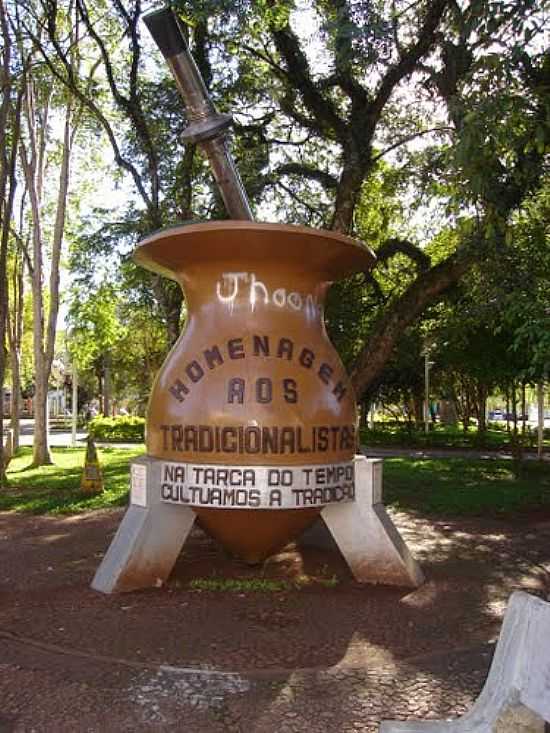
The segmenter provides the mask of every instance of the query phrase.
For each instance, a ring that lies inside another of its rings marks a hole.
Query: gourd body
[[[187,310],[186,326],[156,378],[149,404],[147,420],[147,453],[156,458],[193,465],[196,478],[210,479],[193,493],[193,508],[205,528],[235,554],[248,562],[259,562],[313,523],[323,506],[307,493],[308,485],[323,486],[323,467],[351,463],[356,449],[356,413],[354,393],[341,362],[327,336],[323,318],[324,299],[329,282],[351,272],[370,268],[373,255],[344,236],[297,227],[226,221],[175,228],[152,236],[140,246],[136,258],[139,263],[177,280],[184,290]],[[304,467],[300,489],[287,480],[294,468]],[[254,486],[256,474],[251,467],[264,467],[263,486]],[[262,508],[255,508],[256,492],[262,493]]]

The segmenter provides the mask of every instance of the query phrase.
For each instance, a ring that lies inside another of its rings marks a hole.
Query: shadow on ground
[[[193,532],[166,587],[116,596],[104,596],[89,589],[90,581],[121,519],[119,510],[59,518],[0,513],[0,642],[3,646],[2,662],[17,679],[1,714],[20,725],[58,719],[56,730],[70,730],[76,711],[92,730],[178,730],[178,720],[185,714],[189,731],[317,731],[375,730],[381,717],[453,715],[463,711],[477,693],[485,676],[508,597],[517,588],[543,596],[550,594],[550,525],[531,522],[511,524],[496,520],[434,520],[399,512],[393,518],[426,573],[426,583],[417,591],[355,584],[341,557],[335,551],[290,545],[260,568],[250,568],[232,559],[199,529]],[[192,580],[212,578],[281,579],[286,587],[276,592],[191,590]],[[100,694],[114,705],[112,721],[107,724]]]

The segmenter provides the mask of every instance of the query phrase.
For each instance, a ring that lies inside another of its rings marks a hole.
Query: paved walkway
[[[188,733],[375,733],[382,718],[458,716],[471,705],[483,683],[509,595],[517,588],[546,597],[550,594],[550,523],[509,524],[495,520],[435,520],[394,512],[394,520],[425,571],[428,582],[416,591],[359,585],[351,579],[341,559],[328,551],[290,546],[263,567],[251,569],[232,560],[200,530],[194,532],[165,588],[107,597],[90,590],[89,582],[121,518],[119,510],[69,517],[30,517],[0,512],[0,732],[184,731]],[[289,588],[277,593],[193,591],[194,578],[258,577],[287,579]]]
[[[9,638],[0,634],[2,661],[0,668],[0,692],[3,702],[0,723],[1,731],[103,732],[108,731],[184,731],[188,733],[359,733],[376,732],[381,719],[433,718],[453,716],[467,711],[481,688],[492,656],[492,644],[450,654],[441,654],[377,668],[336,667],[323,670],[293,670],[265,673],[222,672],[166,666],[130,664],[125,660],[82,657],[72,651]]]

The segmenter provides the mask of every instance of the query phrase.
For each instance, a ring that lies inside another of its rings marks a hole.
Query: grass
[[[519,471],[512,460],[476,460],[463,458],[427,459],[401,458],[389,458],[384,461],[384,502],[395,507],[423,514],[433,514],[461,516],[488,515],[513,516],[543,508],[550,509],[550,464],[524,460]],[[80,481],[85,453],[83,449],[57,448],[52,449],[55,465],[33,469],[29,468],[32,458],[30,448],[24,448],[10,464],[8,471],[8,488],[0,491],[0,510],[12,510],[35,514],[69,514],[97,509],[124,506],[128,498],[130,460],[144,452],[143,445],[134,449],[104,448],[98,450],[103,473],[105,489],[102,494],[90,496],[80,492]]]
[[[510,435],[506,431],[505,427],[491,422],[484,434],[479,434],[476,426],[471,426],[466,432],[460,427],[445,426],[438,423],[432,425],[429,433],[424,433],[424,427],[409,426],[405,423],[387,422],[377,422],[373,429],[365,428],[361,429],[361,442],[368,446],[408,447],[456,449],[466,449],[511,450]],[[523,437],[524,446],[532,448],[536,446],[536,431],[532,430]],[[550,439],[546,438],[544,442],[545,446],[550,446]]]
[[[334,588],[339,582],[335,575],[328,577],[308,576],[303,575],[290,581],[264,578],[225,578],[217,577],[192,579],[189,583],[189,588],[196,591],[210,591],[243,593],[254,592],[274,593],[292,590],[299,590],[309,586],[320,585],[326,588]]]
[[[461,458],[429,459],[389,458],[384,460],[384,502],[394,507],[429,514],[443,514],[468,516],[481,515],[506,515],[513,516],[543,508],[550,508],[550,464],[533,461],[524,461],[518,475],[513,460],[476,460]]]
[[[192,590],[203,591],[219,591],[224,592],[228,591],[240,593],[249,592],[281,592],[289,589],[289,582],[262,578],[215,578],[198,578],[190,581],[189,586]]]
[[[34,514],[69,514],[103,508],[122,506],[126,504],[129,490],[129,465],[131,459],[144,453],[144,446],[134,449],[106,448],[98,449],[99,459],[103,474],[105,490],[100,494],[90,496],[80,491],[80,483],[85,454],[85,449],[77,448],[52,448],[53,465],[30,469],[32,454],[31,448],[22,448],[17,456],[11,461],[7,471],[8,481],[7,489],[0,490],[0,510],[12,510]]]

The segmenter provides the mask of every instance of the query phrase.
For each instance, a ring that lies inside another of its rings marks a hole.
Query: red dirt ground
[[[417,590],[358,585],[336,551],[291,545],[260,567],[251,568],[232,559],[199,529],[194,531],[165,587],[110,597],[92,591],[88,585],[123,515],[117,510],[66,517],[34,517],[0,512],[0,731],[115,730],[257,731],[348,730],[375,730],[379,714],[398,714],[459,713],[467,702],[458,703],[460,674],[453,673],[455,701],[414,708],[410,696],[404,713],[388,691],[404,673],[403,690],[425,678],[445,680],[430,669],[435,660],[466,654],[471,649],[485,650],[482,664],[477,656],[468,700],[480,686],[488,662],[487,643],[497,637],[508,597],[514,589],[523,589],[546,598],[550,592],[550,524],[536,517],[514,524],[494,520],[435,520],[394,513],[394,520],[426,573],[426,583]],[[271,695],[260,712],[258,706],[270,689],[293,676],[309,675],[308,701],[318,693],[317,712],[339,685],[351,684],[356,699],[373,674],[373,711],[361,704],[362,728],[350,713],[333,727],[313,712],[311,722],[296,722],[288,705],[280,721]],[[168,664],[195,676],[209,670],[235,673],[235,690],[210,695],[205,708],[198,693],[193,697],[191,682],[181,682],[168,694],[160,681]],[[192,579],[209,578],[274,578],[287,580],[288,588],[277,592],[197,591],[188,587]],[[194,700],[185,725],[171,712],[180,695],[180,707]],[[157,669],[154,683],[136,683],[136,678]],[[259,684],[253,700],[242,685]],[[336,676],[325,690],[326,676]],[[433,682],[426,688],[433,699]]]

